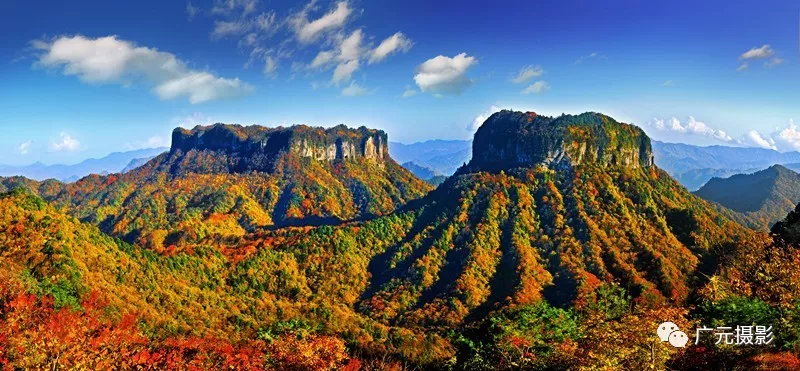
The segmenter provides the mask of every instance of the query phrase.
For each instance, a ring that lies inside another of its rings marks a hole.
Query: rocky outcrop
[[[190,130],[178,128],[173,131],[171,152],[180,151],[185,152],[194,151],[218,151],[230,156],[245,157],[274,157],[281,153],[288,153],[323,161],[328,161],[361,158],[382,161],[388,156],[388,140],[385,132],[363,127],[352,129],[342,125],[327,129],[300,125],[286,128],[282,127],[272,128],[256,126],[225,125],[220,123],[210,126],[198,126]]]
[[[586,113],[579,115],[564,115],[557,117],[540,116],[534,112],[521,112],[504,110],[489,117],[476,133],[473,145],[473,157],[468,167],[474,169],[499,169],[542,164],[552,167],[570,166],[591,163],[603,166],[647,167],[654,166],[650,140],[641,129],[633,125],[617,122],[613,118],[597,113]]]

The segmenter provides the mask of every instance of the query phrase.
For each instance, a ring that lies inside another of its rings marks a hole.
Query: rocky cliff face
[[[300,125],[287,128],[270,128],[259,126],[248,126],[216,124],[211,126],[198,126],[191,130],[178,128],[173,131],[171,152],[179,151],[188,152],[193,150],[200,151],[220,151],[229,156],[234,155],[238,157],[274,157],[281,153],[289,153],[324,161],[364,158],[382,162],[388,156],[387,135],[383,131],[365,128],[351,129],[343,125],[327,129]]]
[[[557,117],[542,116],[532,112],[521,112],[504,110],[489,117],[476,133],[473,145],[473,156],[469,168],[509,168],[542,164],[553,167],[570,166],[591,163],[602,166],[649,167],[653,165],[653,158],[650,140],[640,128],[632,125],[617,122],[613,118],[597,113],[586,113],[579,115],[564,115]]]

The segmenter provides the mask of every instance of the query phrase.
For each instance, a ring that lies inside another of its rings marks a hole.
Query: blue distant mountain
[[[394,142],[389,142],[389,148],[390,156],[399,163],[412,163],[417,166],[429,169],[444,175],[451,175],[463,164],[467,162],[471,159],[472,147],[472,140],[428,140],[428,141],[409,144],[405,144]]]
[[[168,148],[151,148],[124,152],[116,152],[102,158],[96,159],[87,159],[77,164],[69,165],[46,165],[40,162],[35,163],[27,166],[18,166],[0,165],[0,176],[22,176],[39,181],[49,179],[54,179],[66,182],[72,182],[90,174],[102,174],[122,172],[134,160],[148,159],[168,150]]]

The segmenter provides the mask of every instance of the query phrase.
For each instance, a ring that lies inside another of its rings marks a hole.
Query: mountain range
[[[40,162],[35,163],[27,166],[12,166],[0,164],[0,176],[23,176],[31,179],[38,180],[54,179],[65,182],[72,182],[90,174],[106,174],[123,172],[133,162],[151,158],[168,150],[167,148],[151,148],[125,152],[116,152],[99,159],[88,159],[73,165],[46,165]]]
[[[796,245],[774,245],[769,235],[748,229],[731,219],[720,207],[689,192],[656,164],[652,140],[639,128],[595,112],[553,117],[507,110],[490,115],[471,140],[471,159],[434,189],[394,161],[385,132],[366,128],[263,127],[217,124],[173,131],[171,150],[124,174],[91,175],[70,184],[14,177],[0,180],[0,231],[0,363],[23,369],[53,364],[63,367],[337,369],[704,369],[703,365],[760,367],[766,356],[792,363],[794,354],[780,352],[800,340],[792,321],[800,315],[792,303],[800,297],[800,281],[784,269],[800,262]],[[712,340],[687,351],[659,343],[652,330],[666,319],[685,329],[701,324],[747,321],[776,325],[776,348],[716,350]],[[797,229],[791,216],[777,225],[788,231]]]

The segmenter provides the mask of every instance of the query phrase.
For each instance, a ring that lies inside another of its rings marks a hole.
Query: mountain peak
[[[533,112],[524,112],[504,110],[491,115],[476,132],[473,144],[473,158],[469,165],[479,168],[508,168],[541,164],[549,166],[569,166],[588,163],[594,163],[603,166],[647,167],[653,166],[653,158],[650,140],[643,130],[633,125],[618,122],[610,117],[599,113],[589,112],[578,115],[563,115],[556,117],[543,116]]]
[[[241,157],[254,156],[263,156],[274,157],[281,153],[290,153],[319,160],[331,160],[357,158],[365,158],[381,161],[388,157],[387,134],[383,131],[361,127],[353,129],[340,125],[331,128],[311,127],[303,125],[271,128],[257,125],[249,126],[218,123],[210,126],[197,126],[191,130],[177,128],[173,131],[171,152],[180,151],[187,152],[194,150],[220,151],[230,155],[236,154]]]

